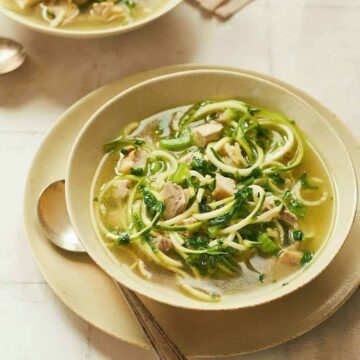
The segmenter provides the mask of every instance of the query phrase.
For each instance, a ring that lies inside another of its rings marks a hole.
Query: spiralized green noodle
[[[103,147],[118,157],[117,175],[101,186],[93,205],[98,229],[107,243],[127,252],[134,261],[130,268],[138,271],[143,278],[150,281],[154,278],[145,261],[150,261],[176,276],[178,284],[185,293],[201,301],[220,301],[222,293],[202,281],[207,279],[239,276],[242,271],[241,263],[250,271],[258,272],[249,260],[254,256],[278,259],[287,251],[295,248],[302,254],[304,248],[299,245],[306,237],[298,227],[298,216],[303,216],[304,208],[318,206],[328,199],[328,192],[320,190],[323,180],[303,174],[299,179],[294,171],[303,161],[304,147],[302,136],[294,123],[282,115],[267,110],[254,108],[238,100],[202,102],[191,107],[180,117],[173,117],[174,123],[169,126],[170,136],[151,134],[153,141],[134,136],[140,128],[139,123],[131,123],[125,130],[123,134]],[[210,124],[220,124],[221,133],[212,134]],[[194,135],[195,131],[205,146],[199,146]],[[120,166],[125,161],[129,161],[130,168]],[[204,129],[204,136],[199,129]]]
[[[322,192],[321,197],[317,200],[307,200],[301,195],[301,191],[302,185],[300,181],[298,181],[293,187],[291,191],[292,195],[293,195],[294,199],[298,200],[300,203],[306,206],[317,206],[321,205],[324,201],[326,201],[328,195],[327,192]],[[322,184],[322,180],[317,178],[312,177],[314,178],[311,178],[311,181],[316,184]]]
[[[213,165],[214,165],[222,171],[226,173],[234,174],[238,174],[240,176],[246,176],[250,175],[255,168],[260,167],[264,159],[263,151],[260,147],[256,146],[255,150],[257,154],[257,159],[255,163],[251,166],[247,168],[241,169],[234,166],[228,165],[218,159],[214,153],[219,146],[219,144],[209,144],[206,150],[206,154]]]

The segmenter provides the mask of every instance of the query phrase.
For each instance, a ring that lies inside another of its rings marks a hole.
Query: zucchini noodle
[[[175,172],[177,168],[178,164],[178,162],[175,156],[174,156],[168,152],[163,150],[156,150],[151,153],[150,158],[152,160],[159,158],[163,160],[167,163],[168,166],[166,171],[159,175],[153,175],[152,178],[155,179],[159,180],[161,179],[165,179]]]
[[[298,181],[293,187],[291,191],[292,194],[294,198],[302,204],[306,206],[318,206],[325,202],[328,196],[327,192],[325,191],[321,193],[321,197],[317,200],[312,200],[312,201],[304,199],[302,195],[301,194],[301,190],[302,186],[301,181]],[[322,180],[317,178],[311,178],[311,181],[316,184],[322,184]]]
[[[289,127],[283,124],[276,123],[275,121],[263,120],[259,120],[259,122],[262,126],[269,127],[269,125],[282,130],[286,133],[287,138],[285,143],[283,146],[279,147],[273,151],[267,153],[265,157],[265,162],[271,161],[275,161],[282,157],[287,153],[290,151],[294,144],[294,134]]]

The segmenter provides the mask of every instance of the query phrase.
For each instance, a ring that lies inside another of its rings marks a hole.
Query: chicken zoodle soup
[[[22,13],[39,20],[47,23],[52,27],[61,27],[85,29],[91,29],[95,26],[104,28],[116,25],[125,26],[145,18],[161,7],[165,2],[165,0],[1,0],[13,10]]]
[[[120,262],[129,266],[141,276],[150,281],[174,284],[191,296],[204,301],[219,301],[222,295],[236,291],[248,291],[264,286],[268,283],[280,281],[284,284],[286,279],[311,261],[330,229],[333,210],[330,181],[322,163],[317,154],[300,133],[294,122],[277,113],[254,107],[237,100],[208,101],[163,112],[138,123],[131,123],[120,136],[104,145],[105,155],[98,168],[93,186],[93,212],[98,230],[104,242]]]

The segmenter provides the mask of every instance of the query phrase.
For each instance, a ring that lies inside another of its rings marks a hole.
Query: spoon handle
[[[138,321],[148,339],[153,350],[158,360],[186,360],[186,357],[170,339],[152,315],[134,292],[124,287],[120,284],[116,283],[131,310]]]

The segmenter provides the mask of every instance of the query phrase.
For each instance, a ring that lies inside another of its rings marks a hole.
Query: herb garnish
[[[278,185],[283,185],[285,184],[285,180],[280,176],[278,172],[273,172],[275,173],[271,173],[267,176],[271,179]]]
[[[206,160],[196,157],[195,156],[192,160],[191,165],[192,169],[197,171],[204,176],[210,174],[210,175],[214,173],[216,169],[213,164],[208,163]]]
[[[293,230],[292,232],[292,236],[294,240],[301,241],[304,239],[304,232],[301,230]]]
[[[314,254],[309,251],[305,251],[301,259],[301,264],[304,265],[312,260],[313,256],[313,255]]]
[[[143,197],[145,205],[146,205],[149,210],[155,211],[161,213],[163,212],[164,208],[164,203],[156,198],[154,194],[150,191],[149,187],[145,186],[141,185],[143,186],[140,186],[140,191]]]
[[[319,187],[310,183],[307,177],[307,173],[305,171],[300,177],[299,179],[302,187],[305,189],[311,190],[315,190]]]

